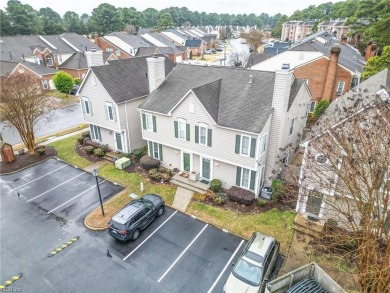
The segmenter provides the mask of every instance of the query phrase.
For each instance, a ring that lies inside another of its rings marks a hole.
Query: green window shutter
[[[115,114],[117,114],[116,110],[116,106],[114,105],[112,105],[113,118],[114,122],[117,122],[117,115]]]
[[[93,115],[92,106],[91,102],[89,101],[88,101],[90,112],[91,117]]]
[[[152,116],[153,128],[153,132],[157,132],[156,121],[156,116]]]
[[[251,142],[250,153],[250,157],[254,158],[255,157],[256,147],[256,138],[251,138]]]
[[[153,148],[152,150],[153,146],[151,141],[149,141],[148,144],[148,152],[150,157],[153,157]]]
[[[163,161],[163,153],[162,144],[159,144],[159,157],[160,161]]]
[[[236,135],[235,151],[236,154],[239,154],[240,152],[240,143],[241,137],[240,135]]]
[[[212,129],[208,129],[208,135],[207,144],[210,148],[212,145]]]
[[[146,118],[144,113],[142,113],[142,122],[143,128],[145,131],[146,127]]]
[[[178,121],[174,121],[174,128],[175,138],[178,138]]]
[[[237,166],[236,179],[236,184],[237,186],[241,186],[241,174],[242,168]]]
[[[251,170],[250,186],[250,189],[253,190],[254,190],[255,186],[256,172],[256,171]]]
[[[199,126],[195,126],[195,143],[199,143]]]
[[[186,124],[186,140],[189,141],[190,141],[190,124]]]
[[[81,103],[82,113],[85,114],[86,114],[85,108],[85,104],[83,103],[85,103],[84,99],[81,99]]]

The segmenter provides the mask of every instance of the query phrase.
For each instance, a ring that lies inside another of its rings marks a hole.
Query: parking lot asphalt
[[[26,292],[220,292],[231,268],[230,263],[236,260],[245,244],[244,240],[182,213],[167,207],[164,214],[153,222],[146,230],[142,231],[140,238],[133,242],[122,243],[109,236],[106,230],[98,232],[87,230],[83,225],[84,216],[98,204],[95,178],[90,174],[59,161],[52,159],[14,174],[0,177],[1,188],[0,205],[0,242],[1,246],[0,283],[19,273],[23,273],[23,277],[11,285],[15,289],[19,288]],[[106,199],[119,191],[122,187],[100,179],[101,195]],[[57,247],[60,251],[52,257],[47,256]],[[76,242],[69,241],[76,236],[80,237]]]

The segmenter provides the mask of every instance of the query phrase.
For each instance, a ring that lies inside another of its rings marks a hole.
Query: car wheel
[[[158,211],[158,216],[161,216],[162,215],[164,211],[164,207],[160,207]]]
[[[140,231],[141,230],[137,229],[133,231],[132,235],[132,239],[133,241],[139,238],[140,232]]]

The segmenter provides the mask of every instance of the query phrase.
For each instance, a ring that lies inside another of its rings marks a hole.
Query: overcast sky
[[[123,0],[107,0],[105,1],[97,0],[19,0],[24,4],[28,4],[38,11],[41,8],[47,7],[51,8],[62,16],[68,11],[74,11],[80,15],[84,13],[91,15],[93,9],[102,3],[109,3],[116,7],[135,7],[137,10],[142,11],[150,7],[159,10],[173,6],[182,7],[186,7],[192,11],[205,12],[209,13],[214,12],[218,13],[241,14],[247,14],[254,13],[258,15],[262,13],[267,13],[271,16],[280,13],[290,16],[295,10],[300,10],[312,5],[317,5],[330,1],[322,0],[243,0],[155,0],[133,0],[129,1]],[[3,10],[6,6],[7,0],[0,0],[0,5]]]

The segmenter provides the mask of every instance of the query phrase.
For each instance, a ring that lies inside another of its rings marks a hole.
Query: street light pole
[[[100,189],[98,181],[98,172],[95,168],[92,173],[96,180],[96,183],[98,191],[99,198],[102,212],[103,218],[105,215],[102,201]]]
[[[224,60],[223,58],[224,63],[224,67],[225,67],[226,53],[226,45],[224,45]]]

